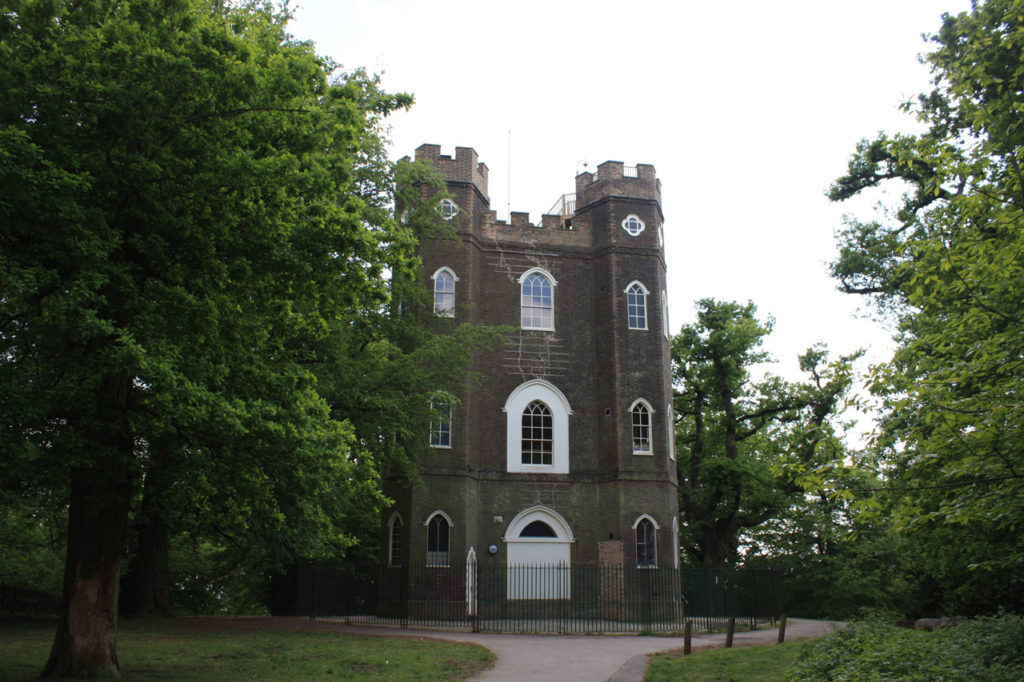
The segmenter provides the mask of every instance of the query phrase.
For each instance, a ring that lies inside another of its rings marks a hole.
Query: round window
[[[449,199],[443,199],[438,206],[438,210],[441,216],[446,220],[450,220],[456,216],[459,210],[457,205]]]
[[[629,214],[622,222],[623,229],[632,236],[637,236],[644,230],[645,226],[644,222],[639,217],[634,214]]]

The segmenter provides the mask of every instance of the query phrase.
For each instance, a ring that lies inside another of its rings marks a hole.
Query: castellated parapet
[[[596,173],[584,172],[576,176],[576,203],[577,209],[585,207],[604,198],[615,196],[634,199],[648,199],[661,205],[661,183],[656,177],[654,165],[642,164],[629,167],[618,161],[607,161],[600,164]]]
[[[529,212],[512,210],[507,221],[499,219],[496,211],[490,209],[490,201],[487,194],[488,167],[478,160],[476,150],[468,147],[456,147],[454,157],[442,154],[440,144],[423,144],[415,150],[415,160],[431,165],[440,172],[462,214],[456,225],[457,230],[473,233],[486,240],[525,241],[540,245],[545,243],[582,248],[599,248],[614,243],[628,243],[634,246],[661,249],[661,242],[654,236],[660,233],[663,217],[661,207],[661,185],[652,164],[628,166],[618,161],[607,161],[599,165],[596,172],[584,172],[575,177],[576,193],[562,196],[556,204],[559,213],[542,215],[539,224],[530,223]],[[621,213],[619,219],[630,213],[638,215],[651,229],[637,239],[627,238],[610,218]]]
[[[441,172],[447,182],[466,183],[473,186],[486,199],[488,195],[488,167],[483,163],[478,161],[478,154],[473,148],[457,147],[455,157],[441,154],[441,146],[433,144],[423,144],[415,150],[415,160],[423,162],[433,166]]]

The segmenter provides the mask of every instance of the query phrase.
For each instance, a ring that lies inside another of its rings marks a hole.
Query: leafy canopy
[[[836,181],[828,194],[838,201],[888,185],[902,187],[906,193],[890,213],[865,222],[851,217],[839,235],[840,252],[831,269],[843,290],[868,295],[898,319],[898,351],[874,376],[873,390],[884,399],[882,429],[875,446],[892,489],[900,492],[892,510],[898,527],[949,541],[948,533],[959,528],[971,556],[936,566],[936,576],[953,584],[967,580],[992,581],[995,569],[1008,590],[1022,592],[1019,577],[1024,559],[1024,435],[1024,398],[1024,197],[1024,1],[988,0],[957,16],[944,15],[940,31],[929,38],[936,48],[924,58],[932,67],[934,89],[906,105],[927,128],[921,135],[883,135],[859,145],[846,175]],[[935,556],[943,546],[938,542],[926,553]]]

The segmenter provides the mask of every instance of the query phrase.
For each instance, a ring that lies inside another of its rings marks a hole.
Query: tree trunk
[[[119,581],[124,549],[125,537],[133,491],[134,442],[128,422],[128,406],[132,378],[124,373],[115,373],[106,378],[94,409],[81,432],[89,446],[90,465],[71,467],[67,551],[60,617],[50,657],[43,671],[45,677],[64,677],[121,676],[116,651]]]
[[[713,525],[705,529],[702,533],[703,557],[703,566],[710,568],[720,568],[728,565],[735,550],[731,533],[722,533]]]
[[[137,535],[137,548],[134,564],[122,584],[125,593],[122,600],[122,614],[172,616],[169,594],[170,579],[169,562],[169,537],[168,524],[160,504],[150,497],[147,480],[147,491],[144,496],[142,513],[135,523]]]
[[[172,612],[170,601],[169,538],[169,518],[167,508],[167,494],[175,478],[174,469],[173,444],[166,439],[156,438],[149,443],[149,466],[146,474],[141,506],[134,518],[133,525],[137,540],[135,558],[121,585],[122,593],[121,614],[171,616]]]
[[[124,476],[118,477],[97,468],[77,468],[72,471],[71,478],[67,553],[60,618],[50,657],[43,671],[43,677],[58,677],[121,676],[116,653],[116,637],[119,577],[131,496],[131,486]]]

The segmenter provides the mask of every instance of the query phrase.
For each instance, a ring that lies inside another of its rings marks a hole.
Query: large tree
[[[929,38],[936,48],[924,58],[932,67],[934,90],[905,105],[926,128],[918,135],[883,135],[859,145],[846,174],[834,183],[829,196],[837,202],[889,186],[906,191],[895,207],[866,222],[850,217],[840,236],[840,254],[831,269],[845,291],[871,296],[898,325],[898,351],[875,377],[874,388],[884,401],[880,435],[874,444],[895,500],[890,512],[899,529],[910,530],[935,581],[945,584],[943,601],[963,608],[1024,607],[1024,538],[1020,531],[1024,514],[1024,288],[1024,1],[988,0],[957,16],[944,16],[939,32]],[[973,596],[963,594],[970,583]]]
[[[0,289],[0,431],[6,495],[49,489],[69,506],[68,537],[62,610],[47,675],[119,674],[115,645],[119,575],[130,511],[148,475],[173,481],[187,471],[188,499],[212,501],[221,518],[241,519],[264,536],[266,547],[285,537],[293,551],[312,554],[352,542],[338,523],[351,499],[378,499],[375,464],[359,455],[353,426],[331,414],[311,368],[310,347],[340,322],[389,300],[385,271],[403,272],[412,266],[408,228],[384,218],[361,184],[360,157],[375,118],[410,101],[367,91],[366,78],[332,78],[334,66],[285,33],[286,16],[259,2],[235,7],[207,0],[7,1],[0,16]]]
[[[771,328],[771,322],[758,321],[753,303],[742,304],[704,299],[697,302],[697,322],[685,326],[672,341],[673,374],[676,387],[675,410],[678,417],[677,450],[682,548],[693,561],[708,566],[719,566],[735,561],[741,533],[785,512],[793,495],[802,494],[806,485],[822,480],[821,467],[842,458],[843,450],[832,426],[851,383],[850,358],[842,358],[828,365],[826,351],[814,347],[800,358],[800,368],[811,376],[809,382],[793,383],[770,375],[759,379],[752,376],[755,366],[769,359],[760,344]]]

